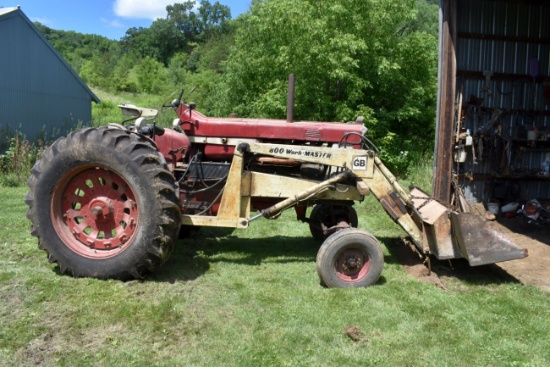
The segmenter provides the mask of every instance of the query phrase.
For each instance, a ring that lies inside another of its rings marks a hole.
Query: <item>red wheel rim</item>
[[[64,243],[74,252],[89,258],[106,258],[114,256],[124,250],[135,236],[139,218],[138,209],[135,193],[125,180],[118,173],[106,168],[94,166],[68,172],[54,189],[52,201],[51,215],[54,227]]]
[[[356,282],[364,278],[369,272],[371,265],[370,258],[367,253],[355,248],[347,248],[340,253],[336,259],[334,266],[337,274],[339,278],[347,282]]]

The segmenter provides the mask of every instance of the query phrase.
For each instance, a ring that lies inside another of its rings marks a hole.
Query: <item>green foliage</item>
[[[135,58],[148,57],[156,57],[159,53],[156,47],[153,43],[152,33],[149,28],[138,27],[140,28],[132,27],[126,31],[125,36],[120,41],[121,47],[125,54],[130,55]]]
[[[163,87],[168,79],[168,76],[163,64],[149,57],[146,57],[139,62],[135,67],[135,71],[137,78],[139,90],[144,92],[157,94],[161,92]]]
[[[189,56],[186,62],[186,69],[192,73],[198,74],[207,71],[212,71],[221,74],[225,73],[225,62],[229,55],[234,42],[234,32],[216,36],[210,39],[206,43],[196,46]]]
[[[94,56],[88,61],[83,65],[80,71],[80,75],[83,81],[88,84],[95,85],[103,85],[106,78],[105,71],[106,73],[106,65],[102,62],[98,56]]]
[[[272,109],[273,98],[279,98],[279,104],[284,104],[287,74],[294,73],[298,80],[296,113],[298,118],[317,120],[337,120],[350,117],[335,115],[336,105],[344,104],[340,111],[352,109],[361,101],[372,82],[365,74],[369,69],[370,64],[381,64],[374,59],[378,56],[372,49],[391,42],[392,30],[402,18],[401,13],[411,10],[403,5],[407,2],[381,1],[377,4],[361,1],[340,1],[325,3],[305,1],[261,1],[251,8],[251,14],[243,18],[237,33],[236,47],[228,62],[227,79],[231,86],[230,101],[241,115],[270,115],[271,111],[260,110],[264,105]],[[377,15],[384,12],[385,22],[378,22]],[[397,9],[390,9],[393,3]]]
[[[212,4],[207,0],[202,0],[197,10],[195,1],[188,1],[166,6],[167,17],[155,20],[150,28],[130,28],[121,41],[123,49],[129,54],[136,58],[151,57],[167,66],[171,59],[178,53],[190,54],[199,45],[207,42],[213,38],[230,32],[231,28],[229,21],[231,17],[229,8],[216,2]]]
[[[7,137],[9,144],[4,153],[0,155],[0,186],[9,187],[16,187],[24,184],[30,175],[31,169],[35,162],[40,158],[45,146],[45,140],[44,142],[45,132],[33,143],[29,142],[23,134],[19,132],[15,132],[12,136]]]
[[[231,16],[230,10],[228,6],[221,5],[217,0],[213,5],[207,0],[201,0],[199,10],[198,8],[200,22],[198,32],[203,42],[211,39],[216,36],[220,36],[229,32],[231,27],[229,23]]]
[[[383,158],[397,175],[403,176],[416,158],[430,153],[433,149],[436,94],[437,36],[438,5],[432,0],[336,0],[328,2],[313,0],[272,0],[254,1],[250,11],[231,21],[228,7],[203,0],[197,8],[193,0],[169,5],[166,18],[158,19],[148,28],[130,28],[120,41],[110,41],[102,37],[54,30],[38,25],[44,34],[89,84],[111,93],[156,94],[159,100],[175,89],[198,87],[191,98],[201,111],[210,115],[227,116],[232,112],[244,117],[286,118],[287,76],[292,73],[297,77],[295,118],[304,120],[351,121],[363,114],[370,137],[382,150]]]
[[[437,37],[438,33],[439,0],[416,0],[417,16],[412,20],[404,24],[401,30],[404,34],[416,32],[423,32]]]
[[[114,122],[116,123],[122,121],[122,116],[120,110],[117,106],[117,103],[100,97],[102,102],[99,104],[94,104],[92,107],[92,116],[93,126],[96,127],[109,124],[108,123]],[[120,102],[121,104],[124,102]]]
[[[95,89],[94,92],[100,98],[101,104],[92,104],[92,125],[95,127],[100,126],[104,126],[110,123],[120,123],[124,120],[128,119],[128,116],[123,116],[118,105],[125,104],[134,104],[134,105],[152,108],[159,110],[159,114],[155,120],[159,126],[171,127],[173,120],[176,116],[173,109],[163,109],[161,105],[168,105],[177,95],[180,90],[176,90],[170,95],[164,94],[160,96],[153,94],[118,92],[114,94],[104,90],[99,89]]]
[[[425,33],[414,33],[398,42],[393,58],[396,67],[380,75],[376,82],[375,88],[380,92],[369,96],[367,104],[371,106],[379,106],[377,118],[385,123],[378,129],[374,129],[378,137],[383,137],[392,132],[399,136],[400,141],[398,146],[403,147],[416,146],[418,151],[422,153],[432,147],[434,138],[436,99],[437,90],[436,83],[436,67],[437,63],[436,44],[436,38]],[[393,141],[393,136],[388,138]],[[391,148],[386,143],[386,147]]]
[[[217,1],[213,4],[206,0],[201,0],[198,10],[194,11],[196,5],[196,1],[188,1],[167,6],[167,16],[166,20],[175,25],[177,30],[180,32],[180,37],[186,40],[187,44],[204,42],[210,40],[213,36],[228,32],[228,22],[231,18],[229,7],[222,5]]]
[[[37,22],[34,23],[39,30],[52,45],[71,65],[79,73],[82,66],[93,57],[103,57],[104,55],[117,54],[119,47],[118,42],[99,35],[77,33],[73,31],[54,30]]]
[[[172,56],[168,65],[168,76],[169,80],[173,85],[178,86],[183,85],[186,75],[186,68],[188,57],[186,53],[179,52]]]
[[[414,186],[419,188],[429,194],[432,194],[433,171],[434,167],[433,153],[427,153],[423,155],[417,154],[410,160],[414,163],[408,165],[406,179],[402,183],[405,187]]]
[[[219,74],[211,70],[204,70],[199,73],[186,73],[186,81],[184,85],[182,85],[187,92],[190,92],[193,87],[196,87],[195,91],[189,96],[188,102],[192,101],[196,103],[200,111],[211,116],[216,116],[220,115],[218,110],[215,110],[215,107],[220,100],[224,96],[220,88],[224,85],[221,81],[222,76]],[[230,116],[228,114],[220,116]]]
[[[183,78],[187,71],[198,72],[213,70],[221,73],[223,61],[227,58],[232,41],[233,28],[229,8],[217,2],[213,3],[203,0],[197,9],[193,0],[168,6],[167,18],[155,20],[150,28],[129,28],[121,41],[113,41],[101,36],[54,30],[39,23],[34,23],[48,40],[75,69],[86,83],[112,92],[151,93],[161,94],[185,84]],[[187,57],[192,54],[192,58]]]
[[[135,64],[135,60],[129,55],[125,54],[120,57],[117,61],[112,72],[110,79],[109,89],[111,90],[125,92],[137,92],[138,90],[137,78],[133,72],[132,74],[132,68]]]
[[[287,79],[289,74],[295,74],[297,81],[295,115],[297,119],[335,121],[349,121],[364,113],[368,105],[368,126],[376,143],[385,151],[391,168],[401,175],[405,173],[412,154],[423,154],[433,146],[436,93],[437,38],[433,35],[413,28],[418,22],[417,1],[369,0],[320,2],[303,0],[267,0],[254,3],[249,13],[240,18],[234,49],[227,62],[224,77],[227,96],[219,99],[217,109],[225,115],[234,112],[241,116],[284,118],[286,114]],[[402,31],[406,24],[408,32]]]

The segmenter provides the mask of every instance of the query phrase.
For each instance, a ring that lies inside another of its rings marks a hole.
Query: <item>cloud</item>
[[[122,28],[126,26],[122,24],[122,23],[115,19],[116,20],[111,20],[104,18],[100,18],[100,21],[104,24],[110,27],[118,28]]]
[[[38,22],[42,24],[43,25],[50,26],[55,23],[51,20],[47,18],[35,17],[31,19],[34,22]]]
[[[175,0],[115,0],[113,7],[114,13],[118,16],[126,18],[149,19],[154,20],[160,18],[164,18],[166,15],[166,6],[174,4]]]

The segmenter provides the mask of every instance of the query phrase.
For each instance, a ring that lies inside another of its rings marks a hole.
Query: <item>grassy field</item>
[[[171,259],[162,269],[143,281],[120,282],[73,278],[59,274],[29,234],[24,202],[25,188],[1,188],[0,196],[3,207],[0,217],[0,366],[398,366],[550,366],[550,295],[532,287],[524,286],[489,270],[466,269],[445,280],[446,290],[417,280],[407,274],[395,258],[396,239],[403,234],[381,211],[372,198],[357,207],[360,217],[360,226],[373,232],[383,244],[386,266],[377,286],[356,290],[327,289],[320,287],[315,268],[315,260],[318,244],[311,239],[307,227],[294,221],[292,212],[288,212],[276,221],[258,220],[246,231],[203,229],[180,243]],[[343,330],[351,325],[356,328],[357,340],[352,340]]]
[[[102,126],[112,122],[119,123],[128,118],[128,116],[123,116],[118,105],[123,104],[133,104],[142,107],[157,109],[160,112],[155,120],[160,126],[168,127],[172,127],[172,122],[177,116],[175,112],[169,108],[162,109],[162,105],[166,105],[170,104],[172,100],[178,97],[179,90],[174,91],[171,95],[167,95],[159,96],[144,94],[118,93],[115,95],[100,89],[94,88],[94,92],[101,100],[101,104],[92,104],[92,112],[93,120],[91,126]]]

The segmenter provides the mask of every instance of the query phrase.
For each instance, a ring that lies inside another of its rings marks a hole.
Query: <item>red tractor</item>
[[[49,261],[58,263],[61,272],[80,277],[127,279],[144,277],[166,261],[180,234],[190,226],[209,226],[245,228],[258,217],[275,218],[284,210],[294,206],[298,220],[308,223],[313,237],[323,243],[317,257],[317,269],[322,282],[328,287],[357,287],[371,285],[377,281],[383,268],[383,254],[375,236],[358,229],[357,215],[352,205],[372,192],[395,221],[405,229],[422,253],[440,258],[465,257],[474,265],[525,257],[527,252],[494,235],[489,242],[484,236],[491,233],[479,225],[473,216],[451,210],[416,189],[414,197],[405,191],[378,158],[378,150],[364,135],[366,130],[361,120],[350,123],[299,122],[274,120],[206,117],[195,109],[195,104],[182,102],[181,95],[168,106],[178,113],[172,129],[158,127],[153,121],[158,111],[129,105],[121,105],[123,114],[131,116],[125,123],[79,130],[59,139],[48,148],[32,170],[26,202],[29,207],[27,216],[32,222],[31,233],[39,239],[39,247],[47,252]],[[467,228],[474,228],[485,240],[477,243]],[[307,207],[314,208],[307,218]]]

